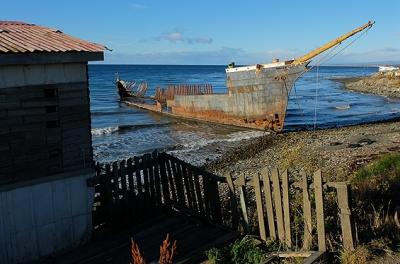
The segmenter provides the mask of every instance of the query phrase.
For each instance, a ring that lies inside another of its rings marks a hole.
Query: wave
[[[92,136],[98,136],[109,135],[115,133],[121,133],[134,130],[148,128],[157,127],[161,127],[171,124],[169,123],[159,123],[155,124],[147,124],[123,125],[119,125],[115,127],[95,128],[91,129]]]
[[[260,137],[270,132],[256,131],[240,131],[238,132],[232,133],[223,138],[215,139],[209,139],[197,136],[193,133],[188,133],[181,137],[181,145],[180,143],[176,152],[183,152],[194,151],[212,144],[224,142],[236,142],[250,139]]]
[[[108,135],[118,131],[118,127],[107,127],[103,128],[93,128],[91,131],[92,136],[97,136]]]

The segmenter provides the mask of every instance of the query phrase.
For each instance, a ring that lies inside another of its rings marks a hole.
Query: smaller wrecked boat
[[[279,133],[283,128],[290,91],[298,78],[309,70],[308,66],[312,59],[323,52],[340,44],[345,40],[356,34],[372,27],[375,22],[371,21],[302,56],[292,60],[280,61],[276,59],[270,63],[236,67],[232,62],[226,70],[226,79],[227,93],[214,93],[211,85],[207,84],[198,85],[188,84],[171,85],[166,88],[157,88],[154,97],[145,97],[142,89],[138,89],[134,94],[129,84],[120,80],[116,82],[122,99],[128,105],[133,106],[171,116],[176,117],[243,127],[262,130],[271,130]],[[142,101],[139,95],[143,95]]]
[[[115,82],[117,87],[118,93],[122,101],[128,98],[143,98],[145,94],[147,91],[148,87],[147,83],[140,83],[136,89],[136,91],[134,91],[134,89],[137,83],[136,81],[130,81],[130,82],[122,80],[119,78],[119,74],[117,72],[117,77]]]

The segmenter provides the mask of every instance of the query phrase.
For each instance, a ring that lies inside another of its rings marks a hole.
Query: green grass
[[[366,181],[383,180],[390,182],[388,183],[398,182],[400,179],[400,153],[390,153],[392,154],[387,154],[375,161],[359,169],[356,173],[352,181],[353,184],[361,183]]]

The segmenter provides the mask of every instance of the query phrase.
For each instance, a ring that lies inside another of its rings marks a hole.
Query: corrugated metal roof
[[[104,52],[105,47],[102,45],[82,40],[63,33],[59,30],[18,21],[0,21],[0,53],[19,53],[42,52]]]

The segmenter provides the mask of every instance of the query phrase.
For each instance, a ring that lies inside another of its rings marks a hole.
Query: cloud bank
[[[139,42],[163,41],[166,41],[172,43],[179,43],[198,44],[210,44],[214,41],[211,37],[201,36],[203,37],[188,37],[184,36],[183,32],[179,30],[172,30],[174,31],[167,32],[155,37],[148,39],[144,39]]]
[[[306,53],[306,51],[301,51],[297,49],[277,49],[273,50],[256,52],[249,51],[239,48],[227,47],[223,47],[219,49],[204,51],[179,51],[159,52],[137,53],[128,53],[106,52],[104,63],[111,64],[169,64],[192,65],[225,65],[234,62],[238,65],[261,63],[269,63],[273,58],[278,58],[282,60],[295,58]],[[385,64],[400,63],[400,49],[388,47],[389,48],[370,50],[361,52],[355,51],[348,51],[339,54],[332,59],[322,61],[322,65],[337,64]],[[317,63],[320,58],[315,58],[312,62]],[[173,39],[180,39],[176,35]]]

